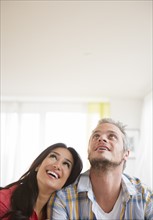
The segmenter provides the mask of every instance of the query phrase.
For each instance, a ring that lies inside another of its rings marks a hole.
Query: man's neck
[[[113,208],[118,197],[121,189],[121,182],[122,172],[116,170],[112,171],[102,172],[104,171],[100,170],[91,169],[90,172],[90,178],[92,186],[92,189],[97,202],[102,209],[106,212],[110,212]]]

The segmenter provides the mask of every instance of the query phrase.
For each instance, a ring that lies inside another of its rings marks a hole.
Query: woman
[[[56,191],[74,182],[80,173],[82,169],[82,162],[79,155],[73,148],[69,147],[62,143],[57,143],[52,145],[46,149],[36,158],[27,172],[21,176],[19,180],[8,185],[0,190],[0,219],[8,220],[45,220],[47,217],[46,208],[48,200],[51,194]]]

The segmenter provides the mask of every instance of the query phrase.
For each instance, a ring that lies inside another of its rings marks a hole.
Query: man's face
[[[94,130],[91,136],[89,141],[88,152],[88,158],[91,164],[91,166],[95,164],[95,160],[97,165],[98,164],[102,166],[105,164],[105,166],[106,166],[113,167],[119,166],[125,160],[127,160],[128,156],[128,152],[124,152],[123,145],[123,135],[119,128],[117,127],[113,124],[108,123],[104,123],[102,124],[97,126]]]

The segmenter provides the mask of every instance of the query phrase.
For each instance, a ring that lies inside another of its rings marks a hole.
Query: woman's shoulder
[[[10,199],[12,194],[16,187],[16,185],[14,185],[8,188],[4,188],[2,189],[1,187],[0,194],[0,217],[7,212],[7,211],[10,207]]]
[[[3,187],[5,188],[1,187],[0,191],[0,195],[3,196],[7,196],[12,195],[12,193],[15,189],[17,186],[15,185],[12,186],[8,188],[7,188]],[[0,198],[2,198],[1,196]],[[0,199],[0,201],[1,201],[1,200]]]

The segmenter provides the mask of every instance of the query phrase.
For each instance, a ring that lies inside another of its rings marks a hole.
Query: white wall
[[[23,96],[44,96],[42,99],[46,97],[66,95],[76,96],[82,97],[93,96],[97,98],[104,96],[111,97],[129,97],[143,97],[145,92],[150,88],[152,75],[151,66],[151,52],[152,1],[66,1],[25,1],[3,1],[2,3],[2,64],[2,95],[7,97],[18,96],[21,100]],[[143,103],[143,99],[117,98],[111,98],[111,117],[128,125],[128,128],[133,129],[140,130],[141,126]],[[137,156],[128,161],[126,170],[129,174],[133,174],[142,177],[144,181],[150,184],[150,179],[146,171],[151,165],[144,162],[143,175],[136,168],[139,161]],[[149,151],[146,151],[146,158],[150,158]],[[148,170],[151,174],[151,168]],[[51,106],[52,110],[55,107]],[[139,79],[136,84],[134,83]],[[126,84],[122,81],[125,80]]]
[[[138,99],[115,99],[111,100],[111,117],[124,123],[125,124],[127,124],[127,128],[135,130],[139,132],[134,155],[128,159],[125,171],[127,174],[135,176],[141,179],[144,183],[145,184],[152,188],[153,188],[152,175],[153,172],[152,167],[152,112],[152,93],[147,94],[143,100]]]
[[[111,100],[111,117],[117,120],[124,122],[124,124],[127,124],[128,128],[133,129],[140,129],[141,117],[143,101],[143,99],[125,99],[127,98],[119,99],[115,98]]]

